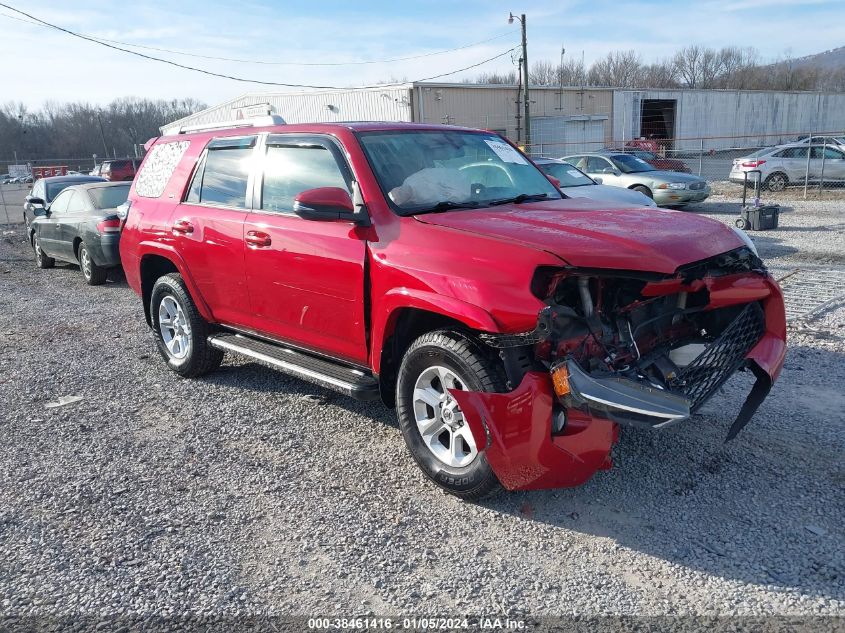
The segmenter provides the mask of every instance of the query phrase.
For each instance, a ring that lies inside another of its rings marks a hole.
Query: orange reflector
[[[565,364],[563,364],[553,369],[551,374],[554,390],[557,396],[562,397],[570,393],[569,376],[568,370]]]

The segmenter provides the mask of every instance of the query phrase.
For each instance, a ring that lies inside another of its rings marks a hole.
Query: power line
[[[511,31],[472,43],[463,46],[417,55],[377,60],[341,62],[292,62],[245,59],[206,55],[179,50],[152,46],[114,40],[81,33],[72,34],[100,43],[107,43],[143,49],[196,58],[247,64],[285,66],[322,67],[383,64],[420,59],[468,49],[482,44],[512,35]],[[33,21],[17,17],[0,12],[0,16],[32,25],[50,28],[58,28],[41,21]],[[8,5],[0,4],[4,7]],[[18,10],[8,7],[13,10]]]
[[[45,21],[30,14],[4,3],[0,2],[0,6],[33,20],[39,24],[87,41],[145,59],[170,65],[178,68],[216,77],[240,82],[281,87],[339,90],[358,90],[376,88],[383,88],[404,85],[411,82],[400,82],[351,87],[286,83],[244,78],[211,71],[187,65],[120,47]],[[514,47],[503,52],[474,64],[438,75],[413,80],[417,82],[427,81],[452,75],[475,68],[511,53],[517,47]]]

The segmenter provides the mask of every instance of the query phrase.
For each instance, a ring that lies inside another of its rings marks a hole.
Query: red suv
[[[100,175],[110,181],[131,181],[135,177],[138,161],[133,159],[117,159],[113,160],[106,160],[100,165],[101,171]]]
[[[161,355],[174,372],[191,378],[217,369],[225,352],[243,355],[356,398],[379,399],[396,408],[401,432],[413,457],[428,477],[453,494],[474,499],[496,488],[523,489],[579,485],[609,464],[619,424],[655,429],[686,421],[736,370],[750,369],[758,380],[728,434],[731,438],[749,420],[780,372],[785,352],[785,320],[782,294],[745,234],[716,221],[686,213],[639,208],[613,209],[563,195],[527,157],[496,133],[454,127],[392,123],[301,124],[243,127],[195,131],[154,140],[132,187],[120,247],[128,283],[139,294]]]

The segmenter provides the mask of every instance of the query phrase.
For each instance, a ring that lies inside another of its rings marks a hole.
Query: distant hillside
[[[821,71],[830,71],[845,67],[845,45],[831,50],[799,58],[793,60],[796,67],[811,69],[815,69]]]

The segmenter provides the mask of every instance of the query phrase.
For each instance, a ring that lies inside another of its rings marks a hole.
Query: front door
[[[368,361],[364,305],[366,243],[353,222],[306,220],[293,213],[294,198],[304,190],[322,187],[341,187],[351,192],[352,174],[338,146],[328,136],[270,135],[261,151],[263,167],[254,187],[254,206],[245,223],[245,265],[251,303],[257,329],[300,346],[362,364]]]
[[[176,249],[181,255],[202,297],[208,306],[216,322],[245,326],[249,320],[249,301],[244,272],[244,223],[247,213],[249,183],[257,136],[215,139],[211,141],[193,176],[190,188],[183,202],[178,205],[171,216],[169,230],[172,234]]]

